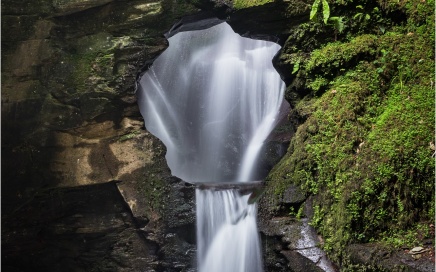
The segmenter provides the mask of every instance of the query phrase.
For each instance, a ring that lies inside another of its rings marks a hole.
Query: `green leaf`
[[[342,17],[341,17],[337,24],[337,29],[339,33],[342,33],[345,27],[344,28],[344,23],[342,19]]]
[[[342,33],[345,27],[344,21],[344,17],[340,16],[341,17],[330,17],[329,20],[330,21],[332,22],[334,28],[340,33]]]
[[[368,14],[366,14],[365,19],[368,20],[372,17]]]
[[[315,0],[315,1],[312,6],[312,8],[310,14],[310,20],[313,20],[315,17],[317,13],[319,7],[320,1],[321,0]]]
[[[363,6],[361,5],[357,5],[356,8],[361,9],[363,9]]]
[[[330,10],[329,5],[327,1],[328,0],[322,0],[323,6],[323,20],[326,25],[327,23],[327,22],[330,16]]]
[[[292,72],[292,74],[294,74],[298,72],[300,64],[300,63],[299,59],[294,65]]]
[[[353,19],[359,19],[360,21],[360,19],[363,15],[363,13],[358,13],[354,15]]]

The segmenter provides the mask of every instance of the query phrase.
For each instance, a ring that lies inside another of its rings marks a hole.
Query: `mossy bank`
[[[393,249],[408,248],[423,244],[423,239],[433,237],[434,207],[435,141],[434,130],[434,69],[435,65],[434,44],[434,1],[340,1],[328,1],[330,14],[326,22],[320,7],[310,22],[299,25],[289,37],[276,61],[276,65],[288,83],[286,97],[293,107],[289,120],[295,123],[296,130],[286,155],[271,172],[267,179],[269,185],[267,198],[279,198],[290,185],[299,185],[313,200],[312,224],[324,238],[324,248],[336,262],[346,269],[348,256],[346,248],[351,243],[377,242]],[[273,213],[283,209],[279,203],[266,208]]]

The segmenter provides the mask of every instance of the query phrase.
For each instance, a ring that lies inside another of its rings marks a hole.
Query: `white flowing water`
[[[199,271],[210,272],[221,272],[225,271],[234,272],[244,271],[251,272],[259,272],[263,271],[260,242],[258,236],[256,217],[256,205],[248,205],[248,195],[244,196],[240,196],[238,190],[233,189],[231,190],[196,190],[197,212],[197,237],[200,238],[197,242],[197,251]]]
[[[208,29],[179,33],[169,39],[169,47],[155,61],[152,66],[141,78],[138,93],[138,102],[147,129],[161,140],[167,148],[166,158],[173,175],[192,183],[229,182],[243,182],[262,179],[260,168],[259,157],[264,142],[276,124],[279,111],[283,102],[284,84],[272,64],[272,59],[280,47],[272,42],[243,38],[234,32],[225,22]],[[247,201],[249,196],[240,196],[237,190],[213,190],[197,189],[197,259],[199,271],[204,272],[219,271],[224,272],[263,271],[262,261],[256,222],[256,204],[249,205]]]

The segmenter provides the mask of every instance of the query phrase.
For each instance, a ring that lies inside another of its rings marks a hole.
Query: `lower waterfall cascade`
[[[147,129],[164,143],[167,149],[166,159],[172,174],[187,182],[196,184],[235,183],[243,185],[251,181],[263,179],[259,157],[264,143],[277,123],[280,110],[284,107],[284,83],[272,65],[272,59],[281,46],[271,42],[244,38],[233,32],[228,24],[222,23],[207,29],[179,33],[169,38],[169,48],[158,57],[148,71],[142,75],[137,93],[139,106]],[[197,259],[198,271],[203,272],[223,271],[230,272],[263,272],[262,254],[257,226],[257,204],[249,201],[250,194],[241,194],[238,189],[203,188],[199,186],[196,190],[197,242]]]
[[[197,251],[199,271],[219,272],[224,271],[246,271],[259,272],[263,271],[262,266],[262,260],[260,242],[257,238],[256,209],[256,205],[248,205],[248,195],[240,196],[238,191],[234,189],[228,190],[202,190],[196,189],[197,213],[197,237],[202,239],[197,240]]]

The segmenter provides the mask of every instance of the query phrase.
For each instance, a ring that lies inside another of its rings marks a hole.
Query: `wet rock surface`
[[[422,272],[430,272],[435,271],[434,260],[434,247],[428,247],[426,251],[418,258],[414,258],[411,253],[404,250],[396,251],[388,250],[382,246],[377,244],[352,244],[347,247],[347,250],[350,254],[350,261],[356,265],[360,265],[371,266],[374,271],[399,271]]]
[[[325,252],[320,249],[322,241],[317,234],[316,230],[309,225],[309,220],[312,216],[311,206],[312,202],[312,197],[307,197],[307,192],[296,186],[291,186],[285,189],[281,197],[271,197],[272,192],[268,186],[266,186],[265,196],[259,200],[259,229],[265,244],[272,240],[275,245],[270,248],[265,250],[265,260],[267,271],[331,271],[329,272],[339,271],[339,268],[328,259]]]
[[[299,220],[286,217],[273,217],[267,220],[260,220],[259,227],[260,231],[266,236],[264,239],[268,241],[266,237],[275,237],[277,245],[271,250],[266,250],[266,267],[272,269],[267,271],[339,271],[335,265],[330,262],[325,253],[319,248],[320,242],[315,230],[308,225],[308,219],[303,219]],[[283,257],[288,261],[282,262]]]

